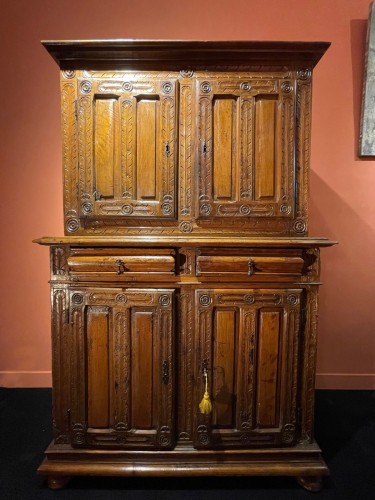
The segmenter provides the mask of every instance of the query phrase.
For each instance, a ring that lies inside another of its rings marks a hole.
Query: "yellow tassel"
[[[200,410],[202,414],[210,414],[212,410],[212,405],[210,399],[210,397],[208,391],[208,374],[206,369],[205,369],[203,374],[205,378],[205,392],[202,400],[199,405]]]
[[[212,405],[210,399],[209,393],[207,392],[205,392],[202,400],[199,405],[200,410],[202,414],[210,414],[212,410]]]

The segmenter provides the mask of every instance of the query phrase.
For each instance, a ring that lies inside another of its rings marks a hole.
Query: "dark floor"
[[[0,500],[69,499],[153,499],[157,500],[182,499],[213,500],[224,499],[231,500],[254,499],[306,499],[313,495],[320,499],[360,500],[375,499],[375,391],[316,391],[316,437],[331,471],[331,476],[325,479],[323,490],[317,494],[309,493],[300,488],[292,477],[210,478],[74,478],[64,490],[54,491],[48,489],[44,478],[36,474],[36,470],[43,458],[43,452],[51,440],[51,393],[49,389],[0,389]]]

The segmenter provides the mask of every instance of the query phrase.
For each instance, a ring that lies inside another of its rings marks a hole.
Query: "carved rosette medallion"
[[[126,303],[128,299],[126,294],[118,294],[115,299],[117,301],[115,302],[122,303]]]
[[[282,213],[284,215],[290,215],[291,211],[291,206],[286,204],[282,204],[280,207],[280,213]]]
[[[162,307],[168,307],[171,303],[171,299],[169,295],[161,295],[159,298],[159,302]]]
[[[180,73],[181,77],[186,78],[192,78],[194,74],[194,71],[192,70],[181,70]]]
[[[133,212],[133,207],[130,205],[123,205],[121,209],[122,213],[125,215],[131,215]]]
[[[203,425],[199,425],[197,429],[198,439],[199,443],[204,446],[209,445],[210,441],[208,431],[207,426]]]
[[[78,305],[83,303],[83,296],[79,293],[74,293],[72,296],[72,301],[74,304],[78,304]]]
[[[191,221],[183,221],[182,223],[181,221],[179,228],[181,232],[188,233],[192,232],[193,228]]]
[[[86,215],[92,213],[93,209],[92,203],[88,202],[84,202],[82,205],[82,212]]]
[[[301,80],[305,81],[310,79],[312,75],[312,73],[310,69],[302,69],[297,72],[297,77],[300,81]]]
[[[249,294],[248,294],[244,296],[244,302],[247,304],[253,304],[255,301],[255,297],[253,295]]]
[[[63,77],[67,79],[71,79],[75,77],[75,71],[73,70],[64,70],[63,72],[62,70]]]
[[[293,90],[293,85],[289,82],[284,82],[281,84],[281,88],[282,92],[287,93],[291,93]]]
[[[292,424],[286,424],[283,428],[282,430],[281,437],[282,442],[286,444],[290,444],[294,441],[295,435],[295,426]]]
[[[240,214],[246,216],[250,214],[251,212],[251,208],[247,205],[241,205],[239,210]]]
[[[211,92],[212,91],[212,87],[210,83],[206,81],[203,81],[200,86],[202,93],[206,93],[207,94]]]
[[[88,94],[91,92],[92,88],[92,84],[90,81],[86,80],[85,80],[81,82],[80,86],[80,90],[82,94]]]
[[[72,429],[72,443],[78,445],[83,445],[85,442],[85,429],[83,425],[78,423],[74,425]]]
[[[289,294],[291,295],[288,295],[287,300],[288,304],[293,305],[295,305],[299,303],[299,297],[293,294]]]
[[[79,228],[80,225],[78,220],[76,219],[68,219],[66,223],[66,227],[67,231],[71,233],[76,232]]]
[[[162,447],[166,447],[171,445],[171,431],[169,427],[167,426],[163,426],[162,428],[161,426],[159,437],[159,443]]]
[[[305,233],[306,231],[306,224],[303,220],[299,219],[297,219],[294,223],[294,224],[293,228],[296,233],[301,234]]]
[[[173,212],[172,206],[168,203],[164,203],[161,205],[161,209],[164,215],[171,215]]]
[[[131,92],[133,90],[133,86],[132,83],[128,82],[124,82],[122,85],[122,90],[125,92]]]
[[[212,208],[210,204],[206,203],[200,206],[200,211],[201,215],[205,216],[209,216],[211,214]]]
[[[161,89],[164,94],[171,94],[173,91],[173,86],[172,82],[163,82],[161,86]]]
[[[240,89],[244,91],[250,91],[251,89],[252,88],[250,83],[248,82],[242,82],[240,85]]]
[[[201,295],[199,298],[199,302],[202,306],[207,307],[212,303],[212,298],[208,295],[204,294],[206,295]]]

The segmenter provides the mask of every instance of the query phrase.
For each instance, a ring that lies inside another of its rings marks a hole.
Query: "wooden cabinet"
[[[236,475],[294,474],[307,489],[319,489],[321,476],[329,473],[313,436],[313,423],[317,301],[319,281],[319,248],[334,244],[325,238],[308,238],[308,182],[312,69],[327,48],[328,43],[248,42],[185,42],[117,40],[43,43],[61,67],[65,237],[44,237],[36,242],[50,246],[51,266],[53,362],[54,439],[38,472],[48,475],[51,487],[60,487],[68,476],[84,474],[113,475]]]

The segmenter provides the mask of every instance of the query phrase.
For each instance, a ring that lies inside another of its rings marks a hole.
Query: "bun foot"
[[[312,492],[319,492],[322,488],[322,477],[320,476],[297,476],[296,478],[299,485],[303,487],[306,490]]]
[[[53,490],[61,489],[62,488],[67,485],[71,478],[71,476],[59,476],[49,475],[48,478],[48,487]]]

